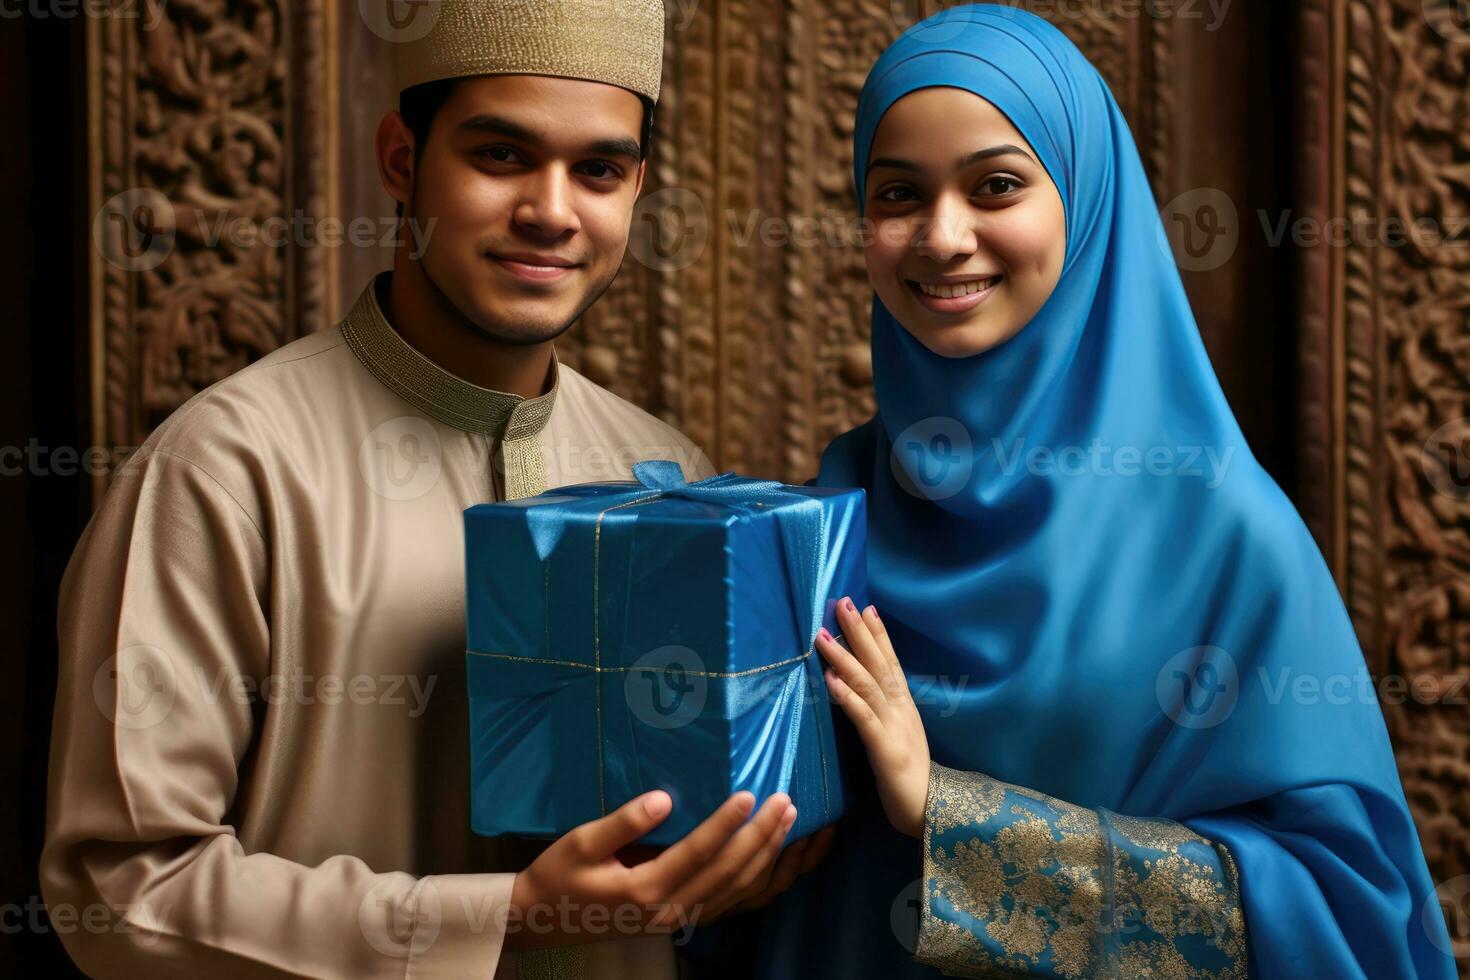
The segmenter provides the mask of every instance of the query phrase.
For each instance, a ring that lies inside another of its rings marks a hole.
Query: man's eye
[[[600,180],[620,177],[620,172],[612,165],[603,161],[591,161],[582,165],[582,171],[586,176]]]
[[[500,163],[506,163],[515,162],[519,156],[513,148],[506,146],[493,146],[479,150],[478,155],[493,162]]]

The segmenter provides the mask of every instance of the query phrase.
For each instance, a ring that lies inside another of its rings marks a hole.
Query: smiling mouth
[[[1005,277],[1001,275],[950,281],[939,283],[922,283],[915,280],[905,280],[906,285],[910,288],[921,305],[935,313],[948,314],[967,313],[986,300]]]
[[[998,275],[991,277],[941,283],[922,283],[912,280],[908,281],[910,285],[925,296],[947,299],[958,298],[981,292],[999,283],[1003,277]]]
[[[523,255],[512,256],[493,253],[487,253],[487,257],[519,278],[533,282],[547,283],[557,281],[577,269],[580,265],[560,258]]]

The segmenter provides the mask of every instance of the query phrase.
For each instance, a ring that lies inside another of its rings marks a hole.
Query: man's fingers
[[[588,861],[596,861],[612,857],[619,849],[634,842],[662,822],[672,809],[672,800],[666,792],[656,790],[636,797],[608,815],[575,828],[565,836],[581,857]]]
[[[743,896],[737,907],[742,909],[762,907],[770,902],[773,898],[787,890],[801,873],[805,859],[805,855],[809,852],[813,838],[806,837],[790,845],[781,852],[775,863],[768,879],[755,890],[753,894]]]
[[[771,834],[789,829],[790,821],[782,821],[789,814],[794,817],[794,808],[785,794],[775,794],[765,802],[755,817],[738,830],[701,869],[676,889],[670,901],[671,907],[666,913],[709,903],[712,898],[721,906],[725,903],[724,887],[736,881],[741,872],[752,864],[755,856],[765,847]],[[717,914],[719,908],[706,909],[706,914]]]
[[[835,832],[835,827],[830,825],[818,831],[808,839],[811,843],[803,855],[799,873],[804,874],[814,869],[828,854]]]
[[[721,917],[727,912],[744,906],[747,901],[764,892],[772,879],[776,867],[783,856],[781,846],[789,830],[790,824],[784,817],[755,855],[746,862],[743,870],[737,872],[733,879],[716,888],[715,892],[704,903],[703,916],[706,920]]]
[[[819,865],[829,852],[835,833],[835,826],[829,825],[790,845],[779,856],[770,879],[764,888],[742,899],[734,908],[738,911],[743,911],[763,908],[790,888],[800,876],[809,872]]]
[[[658,903],[707,864],[728,840],[741,829],[755,802],[754,795],[745,790],[733,795],[709,817],[688,834],[657,857],[630,870],[630,883],[637,897],[646,904]]]
[[[781,851],[781,847],[798,814],[795,807],[791,805],[778,820],[776,826],[761,844],[756,852],[737,873],[726,899],[727,903],[736,897],[764,887],[764,883],[769,881]]]

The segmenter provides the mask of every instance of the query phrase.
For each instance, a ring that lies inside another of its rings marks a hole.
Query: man
[[[388,273],[369,286],[340,325],[286,346],[195,397],[167,420],[119,474],[79,545],[63,584],[59,622],[61,658],[42,883],[48,906],[88,925],[62,936],[72,957],[94,976],[505,976],[672,977],[676,965],[670,932],[684,921],[762,902],[819,854],[820,846],[778,849],[792,813],[779,795],[748,820],[750,796],[734,797],[679,844],[631,868],[615,856],[668,815],[668,794],[651,792],[548,846],[474,838],[470,832],[461,511],[477,502],[529,496],[553,485],[628,477],[635,460],[674,457],[692,480],[711,474],[708,462],[684,436],[557,362],[551,343],[605,290],[620,263],[644,172],[642,156],[661,71],[663,8],[659,0],[443,0],[431,31],[400,49],[401,113],[389,113],[377,134],[377,161],[384,186],[400,204],[410,230]]]

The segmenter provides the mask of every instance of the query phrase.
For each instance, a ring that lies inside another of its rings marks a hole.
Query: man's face
[[[621,264],[643,175],[639,146],[644,110],[640,97],[624,89],[596,82],[530,75],[500,75],[462,79],[437,114],[415,168],[411,208],[424,272],[465,317],[498,340],[529,345],[559,336],[607,288]]]

